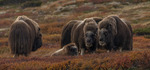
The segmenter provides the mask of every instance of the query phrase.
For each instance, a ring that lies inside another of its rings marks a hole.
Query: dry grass
[[[0,18],[7,18],[17,16],[22,15],[26,15],[30,14],[26,12],[20,13],[16,13],[12,12],[14,13],[7,13],[0,15]]]
[[[0,38],[0,47],[3,46],[8,46],[8,38]]]
[[[136,49],[139,50],[139,49],[142,49],[143,50],[143,49],[147,49],[147,48],[150,49],[150,43],[149,43],[150,42],[150,39],[147,39],[143,37],[134,37],[133,40],[135,42],[133,43],[134,49],[136,50]],[[137,48],[138,48],[138,49]]]
[[[51,35],[43,35],[43,43],[46,44],[50,44],[53,43],[51,44],[58,43],[60,42],[60,34],[53,34]]]
[[[0,20],[0,27],[7,27],[11,25],[12,22],[13,24],[13,21],[11,20]]]

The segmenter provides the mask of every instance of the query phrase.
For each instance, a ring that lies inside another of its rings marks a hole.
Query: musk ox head
[[[98,27],[97,29],[97,24],[92,18],[88,18],[84,20],[85,25],[84,26],[83,28],[84,32],[84,39],[87,50],[88,49],[95,45],[95,44],[97,40],[97,33]]]
[[[35,51],[42,46],[42,35],[40,31],[40,28],[38,28],[38,32],[36,38],[35,36],[34,43],[32,49],[32,51]]]
[[[66,46],[68,53],[68,55],[74,56],[78,55],[78,50],[77,46],[73,43],[71,43],[67,45]]]
[[[108,45],[112,40],[115,35],[117,34],[116,21],[114,18],[110,17],[107,17],[105,18],[101,21],[98,23],[98,33],[99,45],[103,47]]]

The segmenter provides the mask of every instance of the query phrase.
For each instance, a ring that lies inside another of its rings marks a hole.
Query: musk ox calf
[[[109,16],[103,19],[103,20],[98,23],[98,34],[99,44],[100,46],[105,48],[110,51],[112,50],[116,50],[120,49],[120,51],[125,50],[132,50],[132,45],[133,41],[132,43],[133,36],[132,29],[130,24],[126,23],[123,21],[117,16]]]
[[[42,35],[41,35],[39,26],[36,22],[29,18],[25,16],[18,16],[17,18],[12,24],[10,28],[9,39],[9,44],[11,48],[11,53],[15,55],[15,57],[18,57],[20,55],[28,56],[28,55],[31,51],[35,51],[42,46]]]
[[[78,55],[78,49],[76,45],[74,44],[76,43],[72,43],[65,45],[65,46],[58,50],[51,54],[53,55],[50,56],[74,56]]]

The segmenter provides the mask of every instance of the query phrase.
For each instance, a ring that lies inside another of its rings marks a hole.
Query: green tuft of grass
[[[150,39],[150,35],[144,35],[144,38],[146,38]]]
[[[150,27],[145,27],[147,28],[139,28],[132,31],[137,35],[150,35]]]
[[[7,47],[3,46],[5,47],[0,47],[0,54],[9,53],[10,51],[9,47]]]
[[[21,5],[21,8],[34,7],[41,6],[42,2],[43,1],[28,1],[24,3]]]

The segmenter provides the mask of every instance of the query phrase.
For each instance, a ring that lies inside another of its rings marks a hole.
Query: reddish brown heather
[[[150,53],[149,55],[150,51],[148,50],[144,50],[146,51],[137,51],[127,52],[119,53],[121,52],[110,53],[94,54],[90,55],[88,54],[83,56],[71,57],[66,56],[48,57],[40,57],[42,58],[36,57],[28,57],[30,58],[21,57],[16,59],[12,58],[0,58],[0,68],[2,69],[6,68],[7,69],[88,69],[86,68],[91,69],[131,69],[133,67],[139,68],[146,69],[148,68],[150,64],[149,65],[150,59]],[[26,67],[23,67],[24,66]]]

